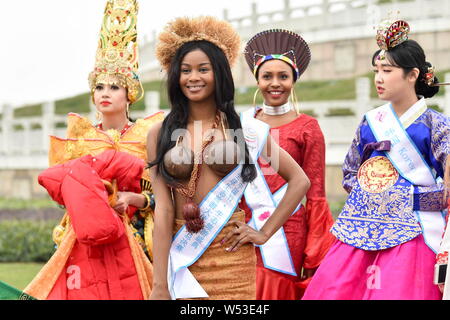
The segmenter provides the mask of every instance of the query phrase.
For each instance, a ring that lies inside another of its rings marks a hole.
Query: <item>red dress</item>
[[[60,274],[46,299],[51,300],[140,300],[144,299],[138,274],[123,221],[109,205],[107,193],[101,179],[110,181],[117,179],[119,190],[140,192],[140,180],[144,166],[143,161],[127,153],[108,150],[95,157],[88,155],[48,169],[39,175],[39,183],[45,187],[53,199],[59,203],[66,206],[76,235],[76,239],[65,266]]]
[[[302,297],[306,283],[300,281],[302,268],[311,269],[317,268],[335,239],[329,231],[333,223],[333,219],[325,195],[325,144],[323,135],[317,120],[307,115],[303,114],[293,121],[280,127],[271,128],[270,133],[277,143],[292,156],[302,168],[312,183],[306,197],[306,209],[304,205],[283,225],[297,276],[293,276],[267,269],[264,267],[259,248],[256,248],[257,258],[257,300],[296,300]],[[273,194],[287,182],[278,174],[264,175]],[[240,206],[245,210],[247,223],[251,218],[251,212],[244,200]],[[268,167],[259,160],[261,168]]]

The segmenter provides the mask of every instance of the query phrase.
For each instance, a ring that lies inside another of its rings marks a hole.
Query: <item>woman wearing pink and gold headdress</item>
[[[325,144],[323,135],[318,123],[313,117],[298,113],[296,109],[294,87],[301,74],[306,70],[311,58],[310,50],[303,38],[292,32],[284,30],[268,30],[257,34],[248,42],[244,51],[247,62],[257,81],[258,88],[264,99],[263,106],[250,110],[250,115],[270,125],[271,135],[277,139],[281,147],[290,154],[303,169],[311,182],[311,187],[306,196],[306,206],[300,206],[283,226],[285,238],[280,236],[280,243],[285,245],[271,249],[269,246],[257,248],[257,300],[293,300],[300,299],[307,284],[331,245],[334,239],[329,230],[334,222],[325,195]],[[244,206],[248,220],[253,217],[252,222],[261,225],[266,221],[260,219],[259,207],[267,208],[265,201],[261,201],[261,192],[254,196],[248,191]],[[269,170],[267,165],[260,160],[259,165],[265,173],[264,178],[269,189],[267,193],[269,199],[272,194],[276,195],[284,189],[286,182],[278,173]],[[277,260],[290,259],[292,266],[281,268],[270,262],[271,259]],[[279,254],[284,251],[285,255]]]
[[[361,123],[345,160],[343,171],[344,175],[343,186],[350,194],[343,209],[331,230],[337,239],[317,271],[305,293],[304,299],[398,299],[414,300],[441,299],[441,293],[433,281],[435,261],[445,227],[442,178],[450,149],[450,118],[427,107],[425,99],[433,96],[438,92],[440,84],[434,74],[434,69],[426,59],[424,51],[416,41],[407,39],[410,28],[406,21],[384,21],[377,31],[377,42],[380,48],[372,57],[375,84],[379,98],[388,102],[366,113]]]

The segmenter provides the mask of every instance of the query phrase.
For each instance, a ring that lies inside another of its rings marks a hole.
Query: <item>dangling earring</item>
[[[260,91],[258,87],[257,90],[255,92],[253,99],[253,106],[255,109],[256,105],[256,100],[257,96]]]
[[[291,95],[290,95],[294,109],[299,116],[300,112],[298,101],[294,87],[291,90]]]
[[[98,122],[101,122],[102,120],[102,115],[98,110],[96,113],[96,118]]]
[[[127,104],[126,115],[127,119],[129,119],[129,108],[130,104],[128,102]]]

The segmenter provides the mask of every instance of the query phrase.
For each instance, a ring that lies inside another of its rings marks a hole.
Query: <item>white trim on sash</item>
[[[391,141],[391,150],[385,153],[400,174],[414,185],[427,186],[434,184],[435,180],[431,170],[425,161],[414,143],[406,132],[402,124],[395,113],[390,103],[370,111],[366,114],[366,118],[373,133],[377,141],[387,140]],[[420,104],[425,103],[424,99],[419,101],[416,105],[420,106]]]
[[[288,186],[287,182],[285,185],[284,185],[280,188],[273,194],[273,198],[277,206],[278,206],[285,194]],[[292,213],[291,216],[295,214],[302,206],[302,203],[300,203]]]
[[[260,152],[252,154],[252,159],[255,159],[255,166],[257,170],[257,177],[248,186],[244,193],[245,198],[248,206],[252,212],[252,218],[249,223],[255,230],[261,230],[265,223],[273,213],[279,203],[274,198],[266,181],[257,161],[260,155]],[[283,227],[282,227],[263,245],[259,246],[265,268],[292,275],[296,277],[296,273]],[[254,120],[255,110],[251,109],[241,114],[241,122],[246,123]],[[265,123],[268,134],[270,129]],[[285,191],[280,193],[284,195]]]
[[[436,183],[433,173],[415,144],[404,129],[412,123],[427,110],[425,99],[422,98],[405,112],[405,113],[399,120],[390,102],[371,111],[366,114],[366,118],[371,129],[377,141],[387,140],[391,141],[391,150],[385,153],[400,175],[416,186],[429,186]],[[415,212],[423,231],[423,235],[426,243],[434,252],[438,252],[441,239],[445,224],[442,213],[419,211]],[[413,187],[411,191],[413,194]]]

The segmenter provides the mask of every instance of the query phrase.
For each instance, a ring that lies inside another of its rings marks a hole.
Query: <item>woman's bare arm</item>
[[[259,232],[241,222],[231,221],[226,225],[233,225],[237,226],[225,236],[222,243],[231,243],[231,245],[227,245],[227,251],[235,251],[242,245],[249,242],[257,245],[261,245],[268,241],[287,220],[305,196],[310,186],[310,182],[308,178],[296,161],[269,136],[265,147],[261,155],[282,178],[287,181],[288,185],[286,193],[273,213]]]
[[[162,176],[158,173],[157,166],[153,166],[150,170],[150,178],[152,183],[152,187],[155,198],[155,211],[153,239],[153,264],[154,268],[153,285],[153,290],[150,299],[160,300],[165,299],[170,299],[170,297],[167,280],[168,264],[168,257],[172,241],[174,220],[175,216],[171,193]],[[157,139],[162,123],[158,123],[149,130],[147,141],[147,150],[149,162],[155,161],[157,153]]]

